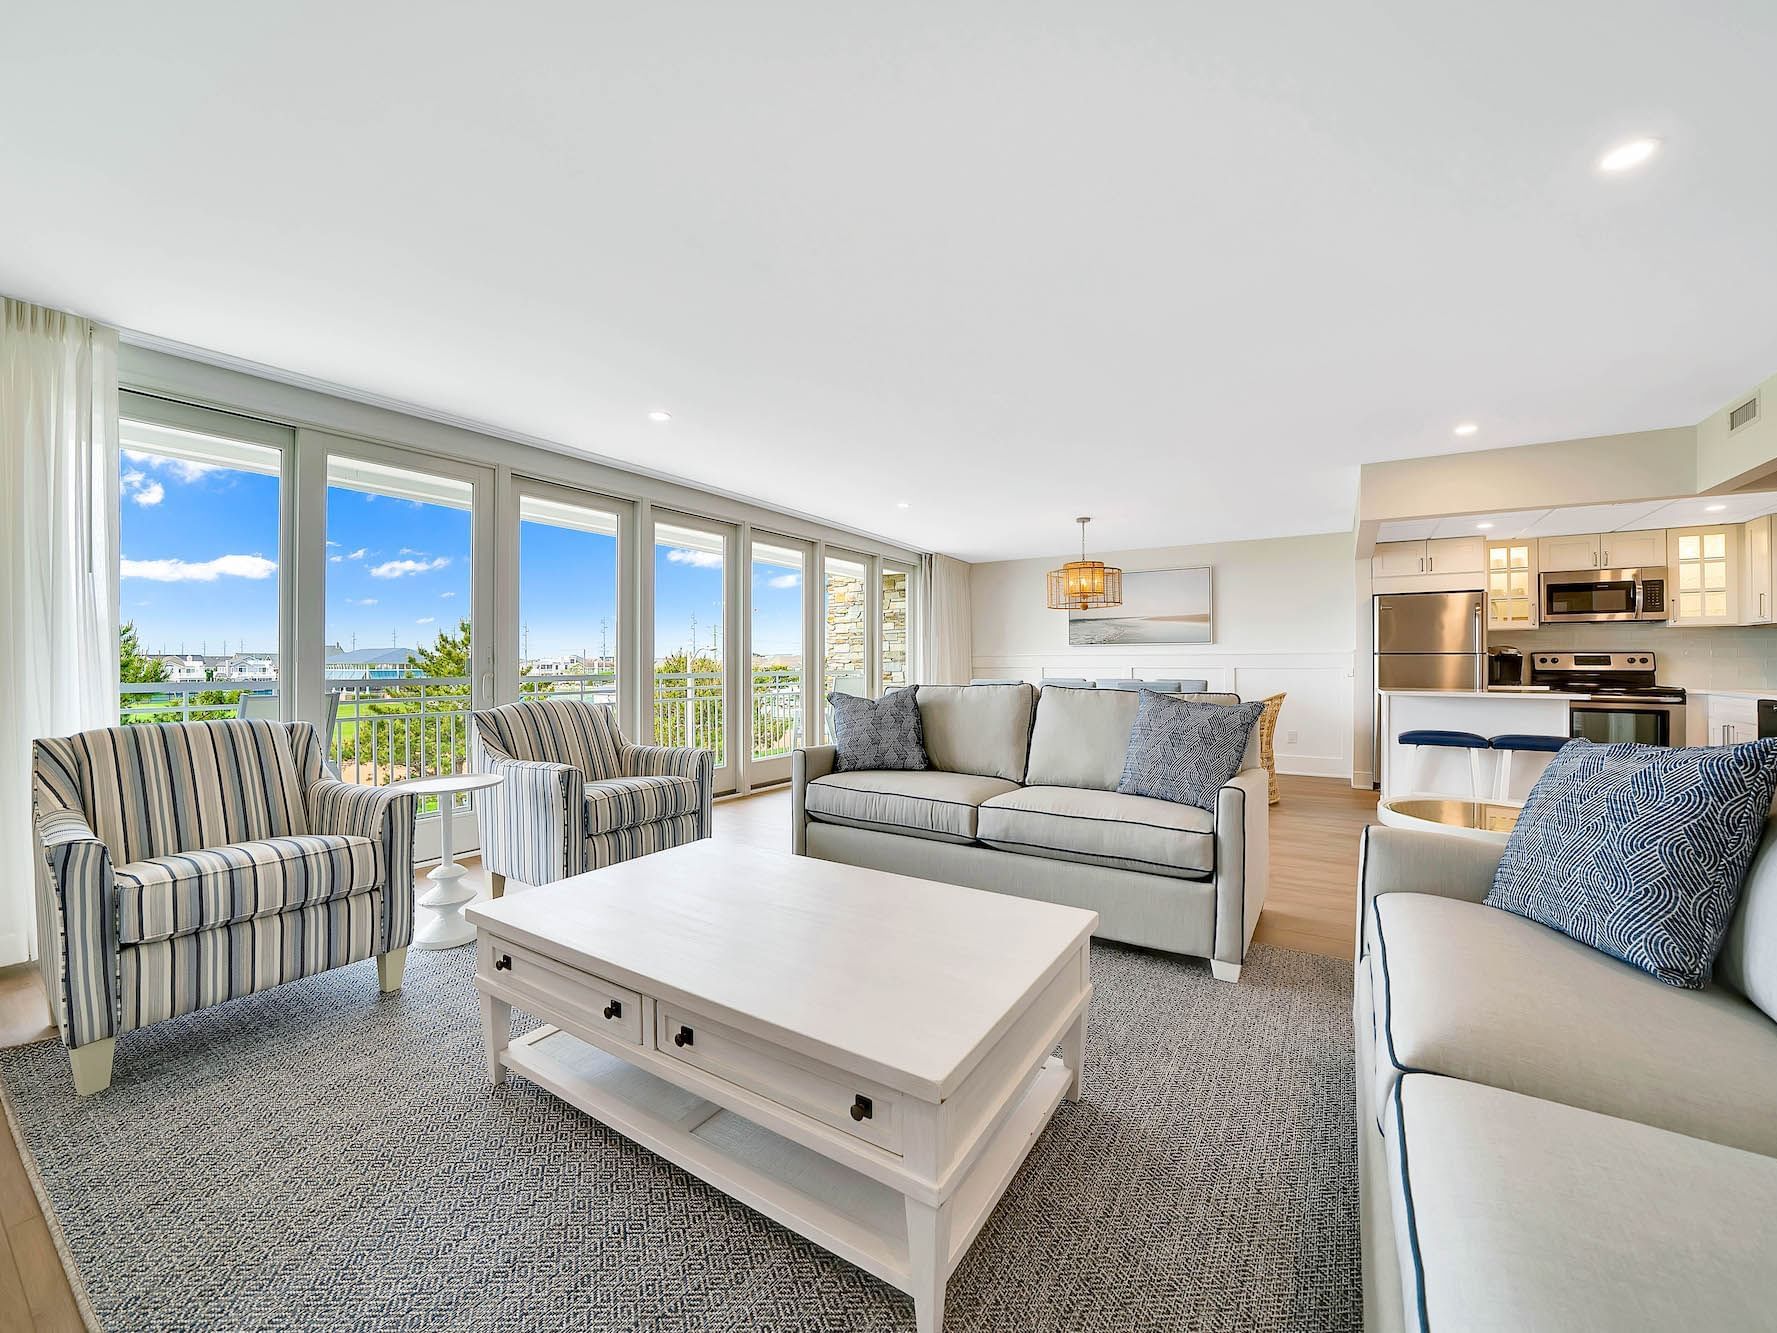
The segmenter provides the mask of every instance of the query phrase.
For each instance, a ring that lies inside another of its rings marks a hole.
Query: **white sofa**
[[[1768,825],[1710,988],[1682,991],[1532,921],[1484,905],[1501,848],[1448,835],[1375,827],[1366,830],[1359,872],[1361,908],[1354,1000],[1366,1330],[1727,1330],[1777,1327],[1777,835],[1777,820]]]
[[[1116,792],[1139,699],[1137,692],[1017,685],[919,686],[917,698],[931,770],[834,772],[833,746],[798,749],[793,764],[793,850],[798,854],[1088,908],[1100,914],[1100,936],[1211,960],[1216,977],[1237,980],[1268,884],[1268,790],[1255,727],[1239,772],[1217,795],[1214,811]]]

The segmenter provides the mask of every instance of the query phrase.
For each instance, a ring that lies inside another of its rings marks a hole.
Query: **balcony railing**
[[[410,677],[328,683],[325,745],[328,760],[345,781],[377,785],[464,771],[467,767],[470,685],[468,677]],[[120,684],[120,710],[124,723],[183,722],[245,716],[277,717],[279,713],[278,689],[246,683],[204,681]],[[710,749],[726,763],[726,703],[721,672],[657,672],[654,679],[652,743]],[[803,739],[803,677],[797,668],[773,668],[752,673],[753,754],[757,759],[787,756]],[[563,698],[616,706],[617,688],[614,674],[522,676],[519,689],[523,698]]]

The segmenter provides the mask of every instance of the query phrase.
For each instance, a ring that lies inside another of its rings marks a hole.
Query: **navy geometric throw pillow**
[[[873,770],[927,770],[931,766],[923,742],[922,718],[918,707],[916,686],[905,686],[874,700],[834,691],[829,694],[836,751],[834,768],[838,772]]]
[[[1251,732],[1265,709],[1261,703],[1222,705],[1179,699],[1144,689],[1133,721],[1118,791],[1213,810],[1217,792],[1238,772]]]
[[[1628,744],[1600,745],[1577,739],[1562,748],[1530,792],[1498,867],[1486,904],[1535,920],[1680,988],[1705,987],[1734,913],[1745,873],[1762,834],[1777,784],[1777,738],[1729,747],[1674,749]]]

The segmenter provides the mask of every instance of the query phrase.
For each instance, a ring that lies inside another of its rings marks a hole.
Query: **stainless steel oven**
[[[1543,572],[1540,577],[1540,617],[1543,623],[1668,620],[1665,567],[1630,568]]]
[[[1678,747],[1685,745],[1685,704],[1644,698],[1594,695],[1591,699],[1570,703],[1570,735],[1602,743],[1630,742],[1649,745]]]

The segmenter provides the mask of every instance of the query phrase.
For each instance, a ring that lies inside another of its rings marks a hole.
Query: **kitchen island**
[[[1464,690],[1384,689],[1379,691],[1380,785],[1382,797],[1429,794],[1465,797],[1470,794],[1471,754],[1465,749],[1401,746],[1396,739],[1403,732],[1426,729],[1469,732],[1486,738],[1509,733],[1567,737],[1570,733],[1569,708],[1572,701],[1589,699],[1587,694],[1542,690]],[[1520,802],[1547,765],[1548,754],[1519,752],[1512,755],[1509,790],[1501,794],[1506,801]],[[1503,752],[1478,751],[1473,759],[1482,798],[1491,797]]]

